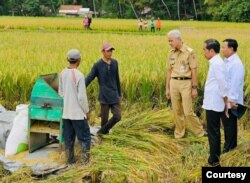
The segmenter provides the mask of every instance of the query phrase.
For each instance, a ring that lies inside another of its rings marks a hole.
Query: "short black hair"
[[[228,47],[231,48],[233,48],[233,51],[236,52],[238,47],[238,44],[236,40],[234,39],[226,39],[222,42],[227,42],[228,43]]]
[[[217,53],[221,52],[220,51],[220,43],[215,39],[209,39],[204,42],[206,45],[206,49],[211,50],[212,49]]]

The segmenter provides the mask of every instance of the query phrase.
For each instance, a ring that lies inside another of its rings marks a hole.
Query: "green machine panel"
[[[59,96],[58,91],[59,80],[58,79],[58,74],[54,73],[53,74],[43,75],[39,77],[36,81],[31,93],[29,109],[29,127],[28,125],[29,133],[29,151],[32,152],[44,146],[56,142],[60,142],[58,143],[61,150],[63,141],[62,130],[62,124],[63,102],[63,98]]]

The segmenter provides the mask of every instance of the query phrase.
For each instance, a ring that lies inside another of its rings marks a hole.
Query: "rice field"
[[[0,42],[1,77],[0,82],[0,100],[9,108],[13,108],[18,103],[28,102],[30,93],[34,80],[40,75],[55,72],[60,72],[63,68],[67,66],[66,58],[66,54],[69,49],[74,48],[80,49],[83,55],[83,60],[80,69],[86,76],[89,72],[93,63],[101,57],[100,48],[101,44],[105,42],[111,42],[116,49],[113,56],[119,61],[123,95],[126,100],[130,102],[153,102],[160,103],[165,102],[165,75],[166,59],[170,49],[167,42],[166,31],[173,28],[180,28],[183,34],[184,41],[196,51],[199,61],[199,87],[202,90],[206,75],[208,65],[202,53],[202,46],[205,39],[212,38],[216,38],[220,41],[231,36],[239,41],[239,53],[246,67],[246,96],[250,93],[248,72],[249,64],[247,61],[250,57],[248,45],[249,39],[248,35],[250,31],[249,24],[217,23],[195,22],[178,22],[164,21],[162,31],[154,34],[149,32],[140,34],[136,32],[137,28],[136,20],[118,20],[94,19],[93,24],[94,32],[82,30],[80,18],[20,18],[0,17],[0,28],[1,33]],[[96,86],[91,87],[90,91],[94,90],[94,96],[96,96]],[[68,31],[72,28],[74,31]]]
[[[226,38],[236,38],[239,44],[238,53],[244,63],[246,72],[245,79],[245,96],[246,104],[250,106],[250,54],[249,50],[250,34],[250,24],[244,23],[230,23],[183,21],[162,21],[163,26],[161,32],[152,33],[148,32],[138,33],[137,28],[137,20],[129,20],[93,19],[92,31],[83,30],[81,18],[45,18],[23,17],[0,17],[0,103],[9,109],[14,109],[17,104],[28,103],[32,87],[38,76],[51,73],[59,72],[67,65],[66,54],[69,49],[76,48],[80,50],[83,58],[79,68],[86,76],[95,62],[101,57],[100,48],[104,42],[111,42],[116,49],[112,55],[119,61],[120,76],[122,88],[123,102],[123,119],[114,130],[112,134],[103,138],[103,142],[98,146],[92,149],[91,153],[92,157],[91,163],[88,167],[77,166],[73,169],[57,176],[48,178],[40,182],[79,182],[83,176],[90,176],[93,181],[112,182],[201,182],[201,166],[206,166],[208,151],[207,138],[198,139],[189,134],[187,138],[182,141],[175,141],[172,135],[173,119],[170,112],[167,108],[167,102],[165,96],[166,64],[167,55],[170,50],[165,32],[175,28],[180,29],[183,35],[184,42],[196,51],[199,62],[198,74],[199,86],[199,97],[195,102],[195,111],[203,113],[200,109],[208,65],[202,50],[204,39],[215,38],[221,42]],[[250,116],[249,111],[240,122],[239,148],[232,152],[222,157],[222,166],[249,166],[249,127]],[[10,175],[0,168],[0,177],[5,182],[33,182],[34,178],[27,169]],[[96,81],[87,88],[91,107],[94,113],[98,113],[98,105],[97,98],[98,88]],[[92,123],[96,123],[94,115]],[[150,110],[153,105],[156,110]]]

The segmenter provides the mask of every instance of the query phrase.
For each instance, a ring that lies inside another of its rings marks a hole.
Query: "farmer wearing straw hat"
[[[100,103],[101,107],[101,129],[96,133],[101,134],[108,134],[110,130],[117,122],[121,120],[121,111],[120,106],[121,92],[120,81],[119,76],[118,63],[115,59],[111,58],[113,50],[116,50],[108,42],[102,45],[101,50],[103,57],[93,65],[91,72],[88,75],[85,80],[87,87],[97,76],[99,85],[99,95],[98,99]],[[113,115],[109,120],[109,112],[110,108]]]
[[[167,34],[168,38],[169,45],[173,48],[170,53],[167,65],[167,71],[166,94],[167,98],[171,100],[175,118],[175,128],[174,137],[177,139],[183,138],[185,134],[186,125],[196,136],[200,137],[204,136],[205,133],[201,124],[198,118],[193,111],[192,106],[192,99],[197,97],[198,94],[197,89],[197,61],[193,49],[185,45],[182,40],[181,33],[177,30],[172,30]]]

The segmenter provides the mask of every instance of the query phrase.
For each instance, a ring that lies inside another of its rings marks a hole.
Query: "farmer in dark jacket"
[[[101,134],[108,134],[110,129],[119,121],[121,120],[121,110],[120,106],[121,92],[120,81],[119,77],[118,62],[114,59],[111,58],[113,50],[115,50],[110,44],[106,43],[102,45],[101,53],[102,51],[103,56],[101,59],[94,64],[91,71],[88,75],[85,80],[86,84],[86,87],[90,84],[92,80],[96,77],[98,78],[99,88],[99,95],[98,99],[100,103],[101,107],[101,129],[96,133]],[[109,120],[109,112],[110,108],[113,115]]]

